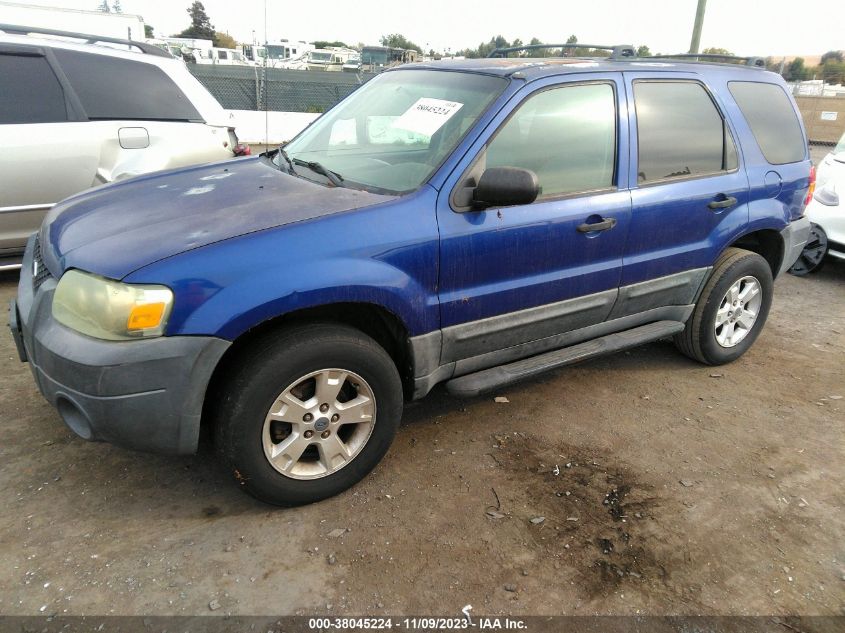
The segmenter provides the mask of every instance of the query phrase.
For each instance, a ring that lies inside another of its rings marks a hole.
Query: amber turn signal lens
[[[138,330],[158,327],[165,312],[166,305],[163,303],[151,303],[149,304],[144,304],[133,307],[127,320],[127,330]]]

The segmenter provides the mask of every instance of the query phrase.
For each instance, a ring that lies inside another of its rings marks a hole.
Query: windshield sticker
[[[430,137],[442,127],[463,105],[462,103],[431,98],[421,98],[392,123],[392,127],[412,132]]]

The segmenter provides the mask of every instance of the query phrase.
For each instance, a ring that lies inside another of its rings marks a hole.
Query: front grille
[[[33,247],[33,275],[32,280],[33,290],[37,290],[51,275],[44,263],[38,236],[36,236]]]

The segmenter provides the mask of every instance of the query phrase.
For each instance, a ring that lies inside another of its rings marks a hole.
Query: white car
[[[801,254],[789,272],[798,275],[803,275],[819,270],[827,256],[845,260],[845,168],[826,180],[822,187],[817,188],[813,197],[806,209],[805,214],[811,222],[810,236]]]
[[[843,134],[838,143],[831,152],[827,154],[817,168],[817,188],[821,188],[830,180],[839,177],[845,177],[845,134]]]
[[[94,186],[155,171],[225,159],[246,152],[239,144],[228,114],[181,62],[157,47],[145,43],[0,24],[0,173],[0,269],[15,267],[29,235],[37,230],[49,208],[64,198]]]

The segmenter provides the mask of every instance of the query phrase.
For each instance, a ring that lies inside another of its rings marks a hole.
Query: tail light
[[[239,140],[236,134],[235,128],[229,126],[228,130],[229,140],[234,156],[238,157],[243,156],[251,156],[251,150],[250,146],[239,142]],[[225,142],[223,146],[228,146]]]
[[[805,208],[810,202],[812,200],[816,185],[816,169],[814,165],[811,165],[810,170],[808,191],[804,201]]]

